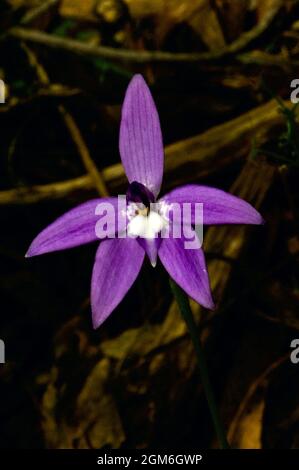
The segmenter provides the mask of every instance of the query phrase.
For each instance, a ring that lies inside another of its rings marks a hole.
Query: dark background
[[[0,76],[7,85],[6,104],[0,104],[0,298],[1,302],[0,337],[6,344],[6,364],[0,366],[0,448],[144,448],[217,447],[190,340],[171,294],[167,276],[160,264],[153,270],[147,260],[135,285],[99,331],[92,330],[89,300],[90,281],[96,244],[31,259],[23,258],[33,238],[59,215],[98,193],[90,177],[78,188],[74,179],[87,174],[81,155],[59,109],[62,105],[73,119],[110,194],[124,193],[125,180],[114,165],[119,163],[118,138],[121,105],[128,82],[134,73],[142,73],[150,86],[159,111],[166,150],[166,165],[162,192],[190,181],[226,189],[256,205],[267,222],[259,227],[218,227],[206,229],[204,245],[217,309],[212,313],[192,304],[207,355],[211,378],[231,445],[238,448],[298,448],[299,430],[299,365],[290,363],[290,341],[298,336],[299,318],[298,252],[298,183],[299,145],[295,106],[289,101],[291,80],[298,77],[299,45],[299,9],[296,1],[170,0],[30,1],[0,0]],[[54,48],[27,35],[33,30],[43,31],[50,37],[80,41],[98,50],[92,54],[66,51],[63,42]],[[120,51],[124,48],[143,54],[147,50],[173,52],[173,58],[160,57],[139,63],[135,56],[113,60],[102,57],[101,45]],[[65,192],[58,184],[64,181],[71,181]],[[188,53],[180,61],[176,53]]]

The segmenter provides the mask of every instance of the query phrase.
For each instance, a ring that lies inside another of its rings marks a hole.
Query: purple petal
[[[173,190],[162,198],[161,201],[167,204],[177,203],[181,205],[184,203],[192,203],[191,211],[192,215],[191,222],[195,223],[194,217],[195,211],[195,203],[203,203],[203,224],[209,225],[218,224],[263,224],[263,219],[257,210],[247,202],[233,195],[219,189],[206,186],[192,185],[186,185]]]
[[[201,305],[212,310],[214,307],[214,303],[211,294],[209,279],[203,251],[200,247],[195,250],[191,249],[186,249],[184,246],[185,238],[164,238],[159,251],[159,256],[162,263],[169,274],[174,280],[187,294]]]
[[[148,239],[140,237],[138,237],[137,240],[140,245],[143,249],[147,255],[149,259],[152,266],[155,267],[157,262],[158,251],[161,243],[161,238],[157,237],[152,239]]]
[[[136,181],[145,185],[156,197],[159,192],[161,186],[163,174],[164,154],[162,137],[158,113],[149,89],[141,75],[135,75],[128,86],[122,110],[122,117],[120,129],[120,140],[119,144],[121,159],[130,183]]]
[[[104,198],[102,199],[94,199],[80,205],[64,214],[40,233],[34,240],[28,250],[26,257],[30,257],[46,253],[70,248],[88,243],[100,239],[96,234],[96,224],[101,219],[101,215],[96,215],[96,209],[99,204],[111,204],[117,216],[118,198]],[[117,227],[117,223],[115,220],[115,216],[109,217],[108,218],[110,222],[109,227],[111,227],[111,235]]]
[[[93,324],[94,328],[99,327],[112,312],[121,301],[136,279],[141,268],[145,256],[144,251],[135,239],[131,238],[126,238],[122,239],[109,239],[102,241],[98,249],[93,270],[91,290],[91,301]]]

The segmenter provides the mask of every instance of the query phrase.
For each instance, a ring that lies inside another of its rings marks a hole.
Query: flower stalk
[[[217,437],[221,448],[228,450],[229,446],[224,428],[220,418],[212,386],[210,381],[207,364],[203,348],[200,339],[195,321],[190,306],[188,297],[182,289],[170,278],[170,284],[172,291],[181,313],[189,331],[190,335],[195,351],[200,372],[202,384],[204,389],[210,412]]]

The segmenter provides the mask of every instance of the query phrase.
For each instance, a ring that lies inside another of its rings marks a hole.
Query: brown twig
[[[236,56],[236,59],[241,63],[245,65],[259,65],[265,67],[278,67],[288,72],[289,72],[292,67],[298,67],[299,61],[288,57],[280,53],[278,54],[270,54],[263,51],[254,50],[247,53],[243,53]]]
[[[257,391],[259,387],[266,386],[268,381],[269,377],[272,373],[276,369],[289,359],[289,353],[277,359],[260,374],[251,385],[248,390],[241,402],[235,416],[232,421],[229,428],[228,435],[229,441],[233,443],[234,441],[238,425],[243,415],[250,404],[250,402],[254,396]]]
[[[233,54],[241,50],[264,32],[271,23],[283,4],[283,0],[275,0],[268,12],[256,27],[242,34],[237,40],[220,50],[200,53],[174,53],[159,51],[139,51],[124,49],[119,49],[103,46],[95,46],[72,39],[68,38],[61,38],[33,29],[27,29],[20,27],[13,27],[7,34],[22,40],[44,45],[51,48],[64,50],[81,55],[124,61],[139,63],[158,62],[195,62],[222,58],[228,54]]]
[[[142,63],[155,62],[191,62],[203,60],[207,60],[212,57],[216,58],[223,55],[223,51],[216,53],[207,52],[201,53],[173,53],[158,51],[141,51],[125,49],[119,49],[103,46],[93,46],[87,43],[73,39],[57,37],[37,30],[16,27],[9,30],[9,35],[22,40],[46,46],[55,49],[65,50],[76,54],[93,57],[97,57],[114,60]]]
[[[94,188],[93,181],[89,175],[85,175],[80,177],[61,182],[42,185],[37,185],[29,187],[21,187],[0,192],[0,205],[21,204],[30,204],[45,200],[49,200],[62,198],[74,193],[91,190]]]
[[[100,172],[97,168],[91,157],[89,150],[85,142],[78,126],[73,117],[63,105],[59,105],[58,110],[67,128],[72,139],[75,144],[82,161],[88,173],[89,173],[100,196],[105,197],[109,194],[108,190]],[[42,65],[38,61],[34,52],[25,44],[21,44],[28,57],[30,63],[35,69],[40,82],[43,86],[50,87],[50,80],[46,71]]]
[[[55,6],[59,3],[60,0],[48,0],[46,1],[45,1],[40,5],[31,9],[27,12],[25,14],[21,20],[20,23],[23,25],[27,25],[29,24],[51,8]]]
[[[75,121],[71,114],[69,113],[63,105],[59,105],[58,109],[62,117],[77,148],[82,160],[83,164],[93,180],[96,188],[100,196],[104,197],[109,195],[109,193],[105,182],[100,172],[97,168],[91,157],[89,150]]]
[[[167,187],[172,187],[182,182],[195,181],[219,170],[231,163],[245,157],[249,152],[254,137],[260,146],[266,141],[270,131],[284,123],[284,118],[278,108],[276,100],[272,100],[224,124],[219,125],[197,136],[167,146],[165,150],[165,168]],[[90,175],[66,181],[24,188],[18,188],[0,192],[0,205],[9,204],[28,204],[45,200],[62,198],[77,193],[83,193],[92,189],[93,181]],[[102,178],[112,191],[121,191],[125,189],[126,179],[123,167],[120,163],[104,168],[101,172]]]
[[[175,53],[160,51],[130,50],[128,49],[116,49],[104,46],[93,46],[87,43],[72,39],[53,36],[39,31],[16,27],[9,30],[9,35],[24,41],[44,45],[53,49],[64,50],[78,55],[82,55],[88,57],[96,57],[113,60],[143,64],[152,63],[180,63],[207,62],[220,59],[227,55],[239,52],[242,47],[232,47],[232,44],[221,50],[217,51],[198,53]],[[299,61],[292,58],[292,54],[289,59],[279,54],[270,54],[258,50],[254,50],[249,52],[239,53],[234,56],[234,59],[242,64],[249,65],[258,65],[266,67],[278,67],[286,70],[299,65]]]
[[[42,85],[36,92],[25,98],[15,97],[9,97],[7,103],[0,106],[0,113],[5,113],[10,111],[19,106],[25,105],[33,102],[39,98],[45,96],[50,96],[54,97],[63,98],[77,95],[82,94],[82,90],[78,88],[71,88],[67,86],[57,83],[57,84],[53,83],[46,87]]]

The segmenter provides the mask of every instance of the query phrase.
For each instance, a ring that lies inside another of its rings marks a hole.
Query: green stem
[[[182,315],[187,325],[196,354],[202,382],[214,426],[219,442],[221,448],[228,450],[229,446],[223,426],[221,422],[215,399],[214,393],[211,384],[209,377],[207,365],[204,352],[201,343],[197,328],[190,306],[188,298],[182,289],[170,278],[170,283],[172,291],[180,309]]]

